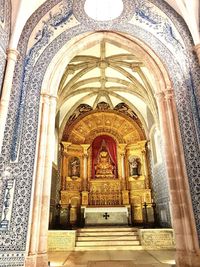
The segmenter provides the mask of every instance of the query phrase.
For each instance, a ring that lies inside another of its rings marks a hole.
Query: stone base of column
[[[200,251],[199,253],[183,251],[176,251],[176,257],[175,255],[176,261],[176,267],[200,267]]]
[[[48,257],[47,253],[43,253],[45,254],[38,254],[37,256],[36,267],[48,267]]]
[[[25,263],[25,267],[36,267],[36,262],[37,256],[35,255],[30,255],[26,257]]]
[[[48,257],[47,253],[45,253],[43,254],[31,255],[27,256],[26,260],[25,261],[25,267],[48,267]]]

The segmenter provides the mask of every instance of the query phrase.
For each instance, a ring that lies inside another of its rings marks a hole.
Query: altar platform
[[[107,206],[89,206],[81,208],[84,210],[84,217],[85,225],[127,225],[129,224],[130,216],[129,212],[130,208],[127,206],[113,206],[115,207]]]

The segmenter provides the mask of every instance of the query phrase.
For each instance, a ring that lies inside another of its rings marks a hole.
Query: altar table
[[[129,215],[128,208],[124,206],[118,207],[112,207],[108,206],[110,207],[85,207],[84,209],[84,213],[85,225],[128,225],[129,217]]]

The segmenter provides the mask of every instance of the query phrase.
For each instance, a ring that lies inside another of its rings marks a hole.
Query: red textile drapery
[[[117,148],[115,140],[111,137],[107,135],[102,135],[97,137],[93,140],[92,147],[92,176],[94,179],[95,175],[95,166],[98,162],[98,157],[101,150],[103,144],[105,144],[106,148],[108,152],[112,163],[114,167],[114,174],[116,178],[118,177],[117,162]]]

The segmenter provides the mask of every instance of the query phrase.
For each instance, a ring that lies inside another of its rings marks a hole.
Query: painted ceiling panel
[[[39,0],[31,1],[30,5],[30,1],[24,0],[11,0],[12,4],[12,43],[13,47],[18,45],[17,44],[19,39],[19,37],[25,24],[28,19],[35,11],[38,8],[46,1],[44,0]],[[196,45],[199,41],[200,43],[199,24],[199,15],[200,7],[199,0],[163,0],[166,2],[184,18],[193,36],[193,38],[196,42]],[[113,52],[112,48],[110,51],[111,55]]]

